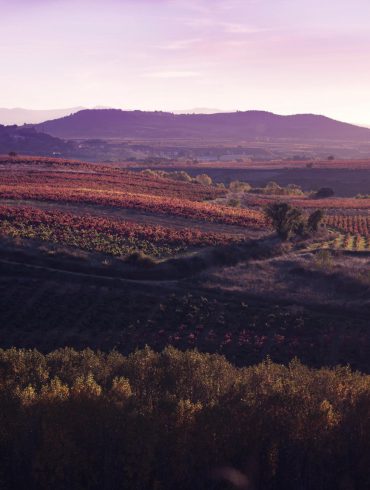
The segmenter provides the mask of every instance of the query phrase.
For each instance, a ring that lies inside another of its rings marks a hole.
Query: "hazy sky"
[[[320,113],[352,122],[370,124],[370,0],[34,0],[0,0],[0,107],[52,108],[99,105],[126,108],[174,110],[207,107],[230,110],[262,109],[284,114],[307,112]]]

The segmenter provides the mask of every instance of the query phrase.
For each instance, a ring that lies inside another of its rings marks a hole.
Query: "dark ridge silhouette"
[[[64,141],[56,137],[36,131],[33,127],[19,127],[15,125],[9,126],[0,125],[0,154],[6,154],[11,152],[34,155],[49,156],[54,154],[55,156],[64,155],[72,155],[75,148],[75,143]]]
[[[83,110],[69,116],[36,125],[37,130],[57,137],[73,139],[86,138],[134,138],[157,139],[162,138],[221,139],[242,140],[272,138],[301,140],[327,140],[370,141],[370,129],[341,122],[319,115],[307,114],[283,116],[261,111],[254,111],[208,114],[176,114],[164,112],[127,111],[111,109],[101,110]]]

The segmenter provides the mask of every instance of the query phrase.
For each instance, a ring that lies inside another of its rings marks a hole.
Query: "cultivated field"
[[[241,191],[222,186],[180,181],[153,173],[140,173],[110,166],[43,158],[4,158],[0,162],[0,278],[1,346],[36,347],[44,351],[66,346],[109,350],[115,348],[124,353],[149,345],[157,350],[172,345],[183,350],[194,347],[206,352],[222,353],[235,363],[243,365],[263,360],[267,355],[280,362],[287,362],[297,356],[310,365],[346,363],[370,372],[367,328],[369,309],[368,249],[369,199],[345,198],[316,199],[309,194],[280,196]],[[262,212],[267,203],[284,199],[308,213],[319,208],[325,210],[324,226],[315,237],[281,244]]]
[[[140,251],[155,257],[172,255],[184,250],[213,245],[235,242],[247,237],[249,232],[252,237],[266,229],[266,221],[260,211],[230,208],[210,202],[226,194],[224,190],[215,187],[192,183],[175,182],[169,179],[148,176],[112,168],[67,161],[28,158],[24,159],[1,160],[0,200],[1,232],[7,236],[36,239],[87,250],[123,256]]]

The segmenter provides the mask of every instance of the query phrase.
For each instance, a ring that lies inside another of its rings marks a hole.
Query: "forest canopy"
[[[219,355],[202,354],[196,351],[181,352],[171,347],[158,354],[147,348],[125,357],[115,351],[108,353],[62,349],[44,355],[35,350],[0,350],[0,443],[1,463],[0,482],[2,488],[41,489],[161,488],[166,489],[230,488],[228,481],[239,475],[244,486],[249,482],[256,488],[272,488],[297,489],[304,484],[306,489],[369,488],[370,469],[367,463],[370,454],[370,377],[344,368],[314,370],[306,367],[296,360],[285,366],[266,361],[252,367],[236,368]]]

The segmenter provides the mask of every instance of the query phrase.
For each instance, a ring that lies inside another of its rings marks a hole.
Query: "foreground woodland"
[[[370,485],[369,456],[369,429],[370,377],[344,368],[311,370],[295,361],[286,366],[266,362],[247,368],[235,368],[222,357],[191,352],[182,353],[170,347],[158,355],[147,348],[124,357],[115,351],[106,354],[66,349],[52,352],[45,356],[36,351],[0,350],[1,488],[8,489],[114,489],[124,488],[203,489],[247,488],[316,490],[366,488]]]

